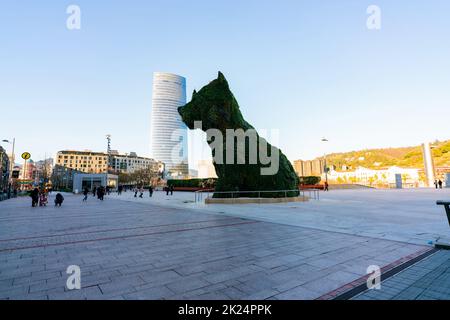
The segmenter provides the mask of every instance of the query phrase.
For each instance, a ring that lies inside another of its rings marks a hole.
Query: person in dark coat
[[[170,193],[172,196],[174,191],[174,187],[172,184],[170,187]]]
[[[153,194],[153,190],[154,191],[152,186],[150,186],[149,189],[149,195],[151,198]]]
[[[100,186],[99,188],[98,186],[97,193],[98,199],[102,201],[104,200],[105,190],[106,189],[102,186]]]
[[[87,187],[86,187],[83,192],[84,198],[83,197],[83,202],[86,202],[88,198],[89,191]]]
[[[94,198],[97,194],[97,187],[94,186],[92,191]]]
[[[64,198],[61,193],[57,193],[59,194],[56,194],[54,202],[55,202],[55,206],[60,206],[60,208],[64,200]]]
[[[442,180],[439,180],[438,183],[439,189],[442,189],[443,184]]]
[[[30,193],[30,197],[32,198],[32,207],[36,207],[38,205],[39,199],[39,190],[40,189],[36,188]]]

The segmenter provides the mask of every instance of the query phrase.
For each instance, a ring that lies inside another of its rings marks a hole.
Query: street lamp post
[[[15,149],[15,138],[13,138],[13,142],[10,142],[10,141],[6,139],[2,140],[2,142],[6,142],[7,143],[12,144],[12,151],[11,156],[12,154],[12,159],[10,160],[9,177],[10,182],[12,182],[12,172],[14,167],[15,157],[15,153],[14,155]]]
[[[111,135],[109,134],[106,135],[107,143],[107,153],[108,157],[107,170],[106,172],[107,174],[110,173],[111,170],[109,169],[112,169],[111,158]]]
[[[328,183],[328,171],[327,164],[326,153],[324,150],[324,165],[325,177],[325,181],[327,185]],[[324,136],[321,140],[323,142],[328,142],[328,138],[327,140]]]

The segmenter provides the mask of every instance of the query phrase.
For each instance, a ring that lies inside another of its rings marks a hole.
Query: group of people
[[[32,207],[41,206],[46,206],[48,203],[48,194],[51,193],[51,189],[41,188],[35,188],[30,192],[30,196],[32,199]],[[111,191],[109,187],[99,186],[94,186],[91,191],[86,187],[83,191],[84,199],[83,197],[83,202],[86,202],[90,193],[95,197],[96,196],[99,200],[103,201],[106,194],[110,194]],[[141,185],[133,189],[135,198],[143,198],[144,194],[144,189]],[[64,198],[61,193],[57,193],[54,200],[55,206],[61,206],[64,200]],[[173,195],[175,186],[171,185],[163,188],[167,195]],[[149,197],[152,197],[155,190],[151,185],[148,189]],[[123,192],[124,188],[123,186],[119,186],[117,190],[119,196]]]
[[[32,200],[32,207],[42,206],[46,206],[48,203],[48,196],[50,192],[51,194],[51,190],[44,188],[41,189],[37,187],[30,192],[30,196]],[[55,206],[61,206],[64,200],[64,198],[61,193],[57,193],[54,200]]]
[[[90,193],[92,192],[93,196],[97,196],[98,199],[103,201],[106,194],[110,194],[111,191],[109,187],[98,186],[98,187],[94,186],[91,192],[87,186],[83,191],[84,199],[83,197],[83,202],[86,202]],[[146,189],[142,186],[136,186],[132,189],[135,198],[143,198]],[[163,189],[167,195],[173,195],[174,191],[174,186],[168,186]],[[127,189],[123,186],[119,185],[117,189],[117,194],[120,195]],[[149,197],[152,197],[155,190],[154,186],[149,186],[148,191]]]
[[[140,187],[135,187],[134,190],[134,197],[137,198],[139,192],[139,198],[143,198],[144,193],[144,189],[141,185]],[[153,195],[154,190],[152,186],[149,186],[149,190],[148,188],[149,193],[149,197],[152,197]]]
[[[102,201],[104,200],[105,193],[106,194],[110,195],[110,189],[109,187],[97,186],[99,187],[94,186],[92,190],[92,193],[95,198],[96,195],[98,199]],[[90,192],[89,188],[86,187],[83,191],[84,199],[83,197],[83,202],[85,202],[88,200],[88,196]]]
[[[7,188],[4,188],[2,192],[3,192],[3,194],[7,195],[7,199],[9,199],[17,197],[18,193],[18,190],[15,188],[12,189],[11,187]],[[0,192],[1,194],[1,189]]]
[[[137,198],[143,198],[145,190],[143,186],[137,186],[132,189],[132,190],[134,193],[134,197]],[[166,193],[166,195],[173,195],[174,191],[174,186],[172,185],[168,186],[167,186],[163,189]],[[152,197],[155,190],[156,189],[152,186],[149,186],[148,189],[149,197]],[[123,188],[124,187],[120,186],[118,188],[118,195],[121,195]]]
[[[163,189],[166,191],[166,195],[169,195],[170,192],[170,195],[173,195],[174,190],[174,186],[172,185],[168,186],[167,186]]]
[[[442,189],[443,185],[443,184],[442,180],[435,180],[434,183],[436,189]]]

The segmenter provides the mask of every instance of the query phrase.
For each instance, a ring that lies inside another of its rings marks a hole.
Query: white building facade
[[[153,78],[152,116],[151,117],[151,155],[156,160],[164,163],[166,172],[169,177],[180,178],[189,176],[188,159],[187,136],[187,127],[182,121],[177,109],[186,104],[186,79],[181,76],[169,73],[155,72]]]
[[[331,170],[328,175],[328,179],[333,183],[349,183],[366,185],[370,186],[383,185],[393,187],[396,185],[396,175],[400,175],[404,186],[416,187],[423,186],[423,182],[420,180],[419,169],[413,168],[404,168],[393,166],[385,169],[375,170],[362,167],[358,167],[357,170],[340,172],[340,171]]]
[[[141,157],[135,153],[131,152],[130,154],[115,154],[111,156],[111,160],[112,168],[114,172],[128,173],[134,173],[135,171],[142,170],[151,169],[155,172],[160,172],[164,171],[164,164],[151,158]]]

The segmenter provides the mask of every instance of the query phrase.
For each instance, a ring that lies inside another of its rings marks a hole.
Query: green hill
[[[342,153],[335,153],[327,155],[327,161],[329,165],[334,165],[338,171],[345,165],[350,169],[355,169],[360,166],[372,169],[378,169],[393,166],[397,166],[407,168],[423,168],[423,159],[421,146],[415,146],[413,147],[392,148],[378,149],[372,149]],[[443,166],[450,166],[450,140],[444,141],[436,141],[431,144],[434,162],[436,167]]]

